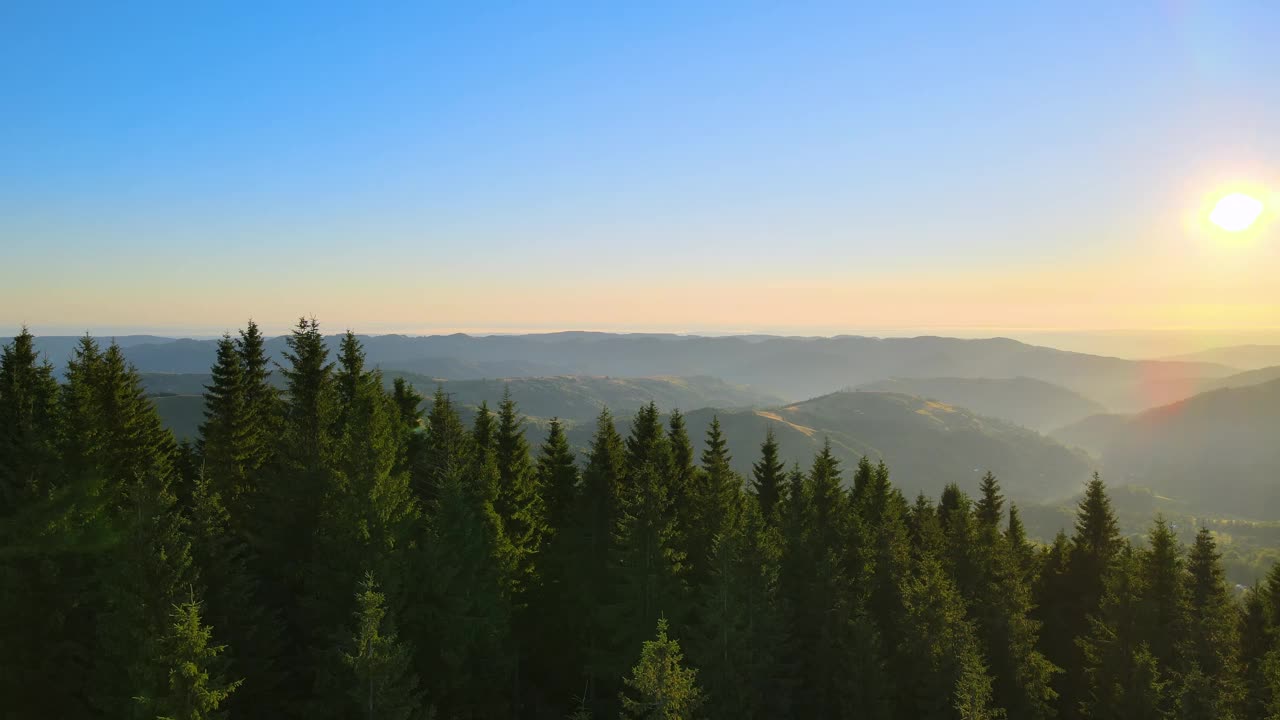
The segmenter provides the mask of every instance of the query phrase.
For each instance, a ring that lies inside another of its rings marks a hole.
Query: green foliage
[[[422,695],[418,688],[418,679],[413,673],[410,650],[398,641],[387,613],[384,595],[380,592],[371,574],[366,574],[356,598],[356,630],[341,658],[349,671],[351,680],[348,686],[349,712],[346,717],[358,716],[373,720],[416,720],[430,717],[431,713],[422,709]]]
[[[779,456],[779,447],[771,425],[767,430],[765,439],[760,448],[760,460],[753,465],[751,486],[759,504],[762,513],[767,522],[773,524],[777,522],[777,512],[783,497],[786,477],[785,466]]]
[[[227,716],[218,710],[244,681],[240,679],[227,682],[222,671],[223,663],[220,656],[225,646],[211,645],[213,631],[202,622],[199,604],[192,599],[172,609],[172,628],[165,638],[160,662],[169,667],[167,685],[154,696],[139,698],[149,713],[154,713],[158,720],[215,720]]]
[[[0,718],[340,718],[638,717],[938,719],[1152,718],[1262,720],[1280,716],[1280,566],[1238,602],[1224,569],[1236,547],[1228,525],[1209,519],[1195,536],[1159,519],[1144,540],[1122,538],[1112,497],[1096,475],[1078,506],[1072,534],[1037,547],[992,472],[983,477],[974,503],[956,483],[908,504],[883,462],[834,435],[818,449],[808,470],[783,471],[780,422],[754,415],[769,426],[746,493],[730,452],[736,414],[674,413],[665,424],[652,401],[639,407],[625,440],[603,410],[581,469],[573,449],[574,424],[551,421],[535,461],[523,436],[526,424],[511,396],[465,428],[455,400],[438,388],[423,421],[418,390],[369,367],[358,337],[324,338],[314,320],[302,320],[287,338],[282,366],[274,373],[257,326],[219,340],[198,444],[175,446],[121,349],[81,340],[60,386],[25,332],[0,352],[0,647]],[[838,397],[802,409],[806,413],[864,400]],[[688,435],[706,426],[705,446],[698,459]],[[841,464],[861,456],[847,477]]]
[[[696,683],[697,671],[683,667],[683,657],[679,644],[668,636],[668,626],[665,617],[657,621],[657,634],[654,640],[644,641],[639,660],[625,680],[627,691],[621,696],[624,718],[652,718],[656,720],[692,720],[705,700]]]

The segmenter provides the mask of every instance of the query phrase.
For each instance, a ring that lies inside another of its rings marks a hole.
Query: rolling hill
[[[863,390],[908,394],[966,408],[978,414],[1010,421],[1042,432],[1106,411],[1102,405],[1068,389],[1040,380],[1021,377],[1017,378],[897,378],[860,385],[858,389]]]
[[[1166,360],[1216,363],[1246,370],[1258,369],[1270,366],[1280,365],[1280,345],[1249,344],[1215,348],[1166,358]]]
[[[713,415],[717,415],[733,456],[734,469],[748,475],[768,427],[774,429],[784,461],[806,468],[828,437],[835,452],[849,470],[864,455],[888,463],[896,484],[911,496],[920,491],[935,496],[951,481],[974,491],[982,474],[989,470],[997,474],[1011,497],[1040,500],[1065,497],[1077,491],[1092,469],[1087,457],[1033,431],[1002,421],[976,415],[964,409],[897,393],[844,391],[789,405],[767,409],[728,411],[702,409],[685,414],[691,438],[699,445]],[[587,447],[593,427],[583,424],[570,429],[570,440],[578,447]],[[626,432],[626,419],[619,418],[619,430]]]
[[[575,375],[627,377],[712,376],[788,399],[811,397],[837,389],[899,377],[1032,378],[1060,385],[1118,412],[1136,411],[1186,396],[1168,394],[1207,380],[1232,375],[1234,368],[1203,362],[1137,361],[1062,351],[1001,338],[971,340],[940,337],[890,338],[847,336],[813,338],[765,336],[707,337],[678,335],[569,332],[532,335],[488,336],[450,335],[411,337],[398,335],[362,336],[369,363],[388,369],[456,379],[520,376]],[[125,355],[142,372],[206,373],[213,360],[215,340],[184,340],[137,343],[125,347]],[[41,348],[67,348],[74,338],[38,338]],[[267,342],[267,350],[278,358],[285,348],[283,337]],[[48,355],[56,364],[64,360],[51,350]]]
[[[1242,517],[1268,520],[1280,518],[1280,393],[1280,379],[1258,384],[1210,391],[1182,401],[1129,416],[1103,415],[1092,417],[1053,433],[1057,439],[1089,450],[1100,457],[1103,470],[1113,483],[1127,483],[1148,487],[1161,494],[1209,512],[1232,513]]]
[[[713,407],[734,408],[760,407],[779,403],[780,399],[710,377],[617,378],[573,376],[511,378],[495,380],[444,380],[392,370],[383,376],[388,385],[397,377],[403,377],[428,398],[438,385],[451,395],[467,418],[483,401],[495,408],[508,388],[524,414],[530,416],[535,426],[557,416],[571,424],[593,421],[604,406],[624,417],[652,400],[664,409]],[[202,417],[204,387],[212,381],[208,373],[142,373],[142,381],[147,393],[152,396],[165,423],[181,438],[194,436]]]

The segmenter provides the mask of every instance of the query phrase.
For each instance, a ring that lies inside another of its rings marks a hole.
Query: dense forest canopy
[[[883,462],[841,460],[827,441],[804,468],[783,463],[775,435],[766,429],[747,473],[732,456],[719,416],[695,423],[673,408],[642,405],[622,433],[607,410],[600,412],[581,462],[558,420],[530,434],[511,396],[463,420],[450,393],[380,376],[353,333],[331,349],[314,320],[301,320],[277,362],[255,324],[218,342],[196,441],[175,442],[120,347],[81,338],[61,375],[42,359],[25,331],[3,349],[0,372],[0,718],[116,718],[869,718],[930,720],[1136,718],[1263,720],[1280,716],[1280,569],[1243,594],[1228,587],[1214,532],[1201,528],[1188,545],[1162,517],[1136,542],[1122,536],[1108,490],[1097,476],[1086,485],[1072,524],[1046,545],[1029,542],[1021,514],[989,473],[971,488],[949,483],[937,497],[903,495]]]

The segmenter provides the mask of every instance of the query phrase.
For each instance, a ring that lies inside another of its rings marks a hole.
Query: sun
[[[1241,193],[1232,193],[1223,197],[1217,202],[1209,216],[1209,220],[1218,227],[1228,232],[1238,233],[1249,229],[1261,214],[1263,209],[1263,203],[1248,195]]]

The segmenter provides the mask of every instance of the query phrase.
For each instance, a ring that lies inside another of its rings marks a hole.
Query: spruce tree
[[[547,436],[541,447],[536,464],[537,483],[544,497],[547,532],[547,538],[556,536],[570,527],[581,489],[580,478],[575,455],[567,440],[562,422],[553,417],[549,424]]]
[[[1267,614],[1266,604],[1259,587],[1256,585],[1246,593],[1238,620],[1239,652],[1239,682],[1245,697],[1241,710],[1243,720],[1260,720],[1266,717],[1272,701],[1271,685],[1267,676],[1267,658],[1273,647],[1273,640]]]
[[[1219,553],[1211,533],[1203,526],[1198,532],[1187,561],[1188,579],[1188,633],[1185,664],[1192,679],[1186,680],[1183,695],[1183,716],[1189,718],[1230,718],[1239,710],[1244,694],[1240,683],[1241,671],[1239,664],[1236,607],[1227,587]],[[1196,713],[1188,712],[1192,707],[1196,708]]]
[[[587,608],[574,601],[580,591],[574,584],[582,577],[577,564],[581,559],[578,535],[575,531],[583,490],[573,451],[569,445],[561,423],[553,418],[539,452],[535,470],[545,503],[546,529],[538,555],[537,576],[531,591],[525,626],[531,630],[532,656],[537,660],[523,673],[531,679],[527,686],[541,704],[555,704],[582,692],[581,678],[582,666],[579,632]]]
[[[283,405],[279,390],[272,384],[272,363],[266,352],[266,342],[256,323],[251,319],[236,341],[236,347],[240,357],[241,381],[243,400],[249,427],[246,451],[247,470],[252,473],[262,470],[271,462],[277,450],[282,423]]]
[[[1065,720],[1078,719],[1080,705],[1090,694],[1090,683],[1084,672],[1086,662],[1075,639],[1087,636],[1091,630],[1090,618],[1099,612],[1110,573],[1123,546],[1114,512],[1103,482],[1095,472],[1078,507],[1074,532],[1070,539],[1060,584],[1052,586],[1052,592],[1038,594],[1036,600],[1039,609],[1037,618],[1046,630],[1042,646],[1049,661],[1067,671],[1056,678],[1055,689],[1059,693],[1058,705],[1059,716]],[[1040,590],[1050,590],[1051,586],[1042,582]]]
[[[675,505],[683,510],[689,518],[684,543],[688,580],[694,588],[702,585],[710,574],[709,563],[714,541],[737,521],[736,515],[741,509],[741,478],[730,468],[731,459],[717,417],[714,416],[707,432],[705,446],[701,459],[702,463],[701,472],[695,474],[687,505]]]
[[[280,695],[282,705],[300,713],[313,693],[318,668],[316,647],[329,641],[335,621],[329,617],[322,623],[317,616],[316,566],[329,558],[317,555],[322,516],[336,485],[338,398],[329,352],[316,319],[301,318],[286,341],[285,365],[279,369],[285,385],[278,445],[257,519],[258,557],[264,571],[263,595],[269,607],[282,620],[281,639],[284,650]]]
[[[708,713],[713,718],[763,718],[784,716],[786,689],[778,651],[783,641],[777,594],[777,571],[781,548],[777,529],[766,523],[757,506],[744,496],[741,512],[734,515],[735,521],[717,537],[711,554],[707,578],[699,588],[698,627],[692,630],[691,655],[701,669],[701,675],[709,694]]]
[[[983,525],[994,527],[999,523],[1003,515],[1004,498],[1000,491],[1000,486],[993,473],[987,472],[982,479],[980,487],[980,498],[976,508],[976,516],[979,523]]]
[[[472,436],[464,427],[450,398],[441,387],[437,387],[425,423],[426,429],[422,452],[422,470],[413,477],[415,493],[424,509],[429,513],[433,511],[437,497],[437,489],[445,478],[453,474],[460,474],[466,466],[473,462],[473,448],[475,444]]]
[[[171,628],[164,640],[160,662],[168,668],[167,683],[152,697],[139,697],[148,714],[160,720],[215,720],[226,717],[226,713],[220,709],[243,683],[242,679],[227,681],[225,674],[225,663],[221,655],[226,647],[212,644],[213,630],[203,623],[199,604],[193,598],[173,608]]]
[[[924,720],[953,720],[963,717],[1000,717],[1004,716],[991,700],[991,680],[982,663],[981,650],[972,624],[965,616],[964,601],[940,562],[932,556],[924,556],[917,561],[911,575],[903,580],[905,616],[901,646],[890,669],[893,685],[894,717]]]
[[[489,499],[478,490],[483,483],[465,475],[478,469],[454,466],[439,480],[437,512],[431,517],[426,535],[417,546],[413,583],[416,600],[411,615],[404,617],[405,636],[416,652],[416,665],[427,696],[441,717],[498,717],[510,713],[511,661],[510,629],[511,611],[508,589],[510,567],[504,563],[500,523]]]
[[[623,718],[651,718],[655,720],[693,720],[703,703],[703,696],[697,685],[697,671],[683,667],[683,657],[679,644],[668,636],[668,626],[665,617],[657,620],[657,637],[643,643],[640,658],[625,681],[627,689],[621,696]]]
[[[604,712],[616,695],[620,664],[625,668],[625,660],[620,659],[630,650],[617,647],[613,620],[608,611],[617,601],[620,592],[615,562],[616,532],[623,520],[623,485],[627,471],[625,446],[607,409],[600,412],[582,478],[582,491],[575,523],[571,528],[572,591],[565,599],[578,619],[585,703],[597,712]]]
[[[547,532],[546,511],[540,477],[531,459],[529,448],[524,436],[524,421],[519,415],[508,388],[505,392],[499,408],[497,427],[494,431],[493,445],[498,472],[498,492],[493,504],[503,523],[503,531],[517,556],[516,585],[517,594],[534,581],[536,555],[542,544],[542,538]]]
[[[346,685],[348,704],[344,707],[340,717],[363,717],[369,720],[417,720],[430,717],[431,713],[423,709],[423,700],[413,668],[411,652],[398,640],[388,613],[385,598],[371,574],[366,574],[356,598],[355,631],[342,655],[350,680]]]
[[[0,351],[0,549],[0,643],[0,695],[8,709],[0,712],[0,717],[71,716],[79,712],[77,696],[83,693],[83,679],[76,671],[75,655],[82,655],[75,621],[83,580],[83,559],[79,553],[67,553],[81,544],[76,540],[79,511],[71,501],[70,482],[85,488],[83,481],[64,476],[60,455],[61,420],[60,393],[51,365],[38,359],[32,335],[25,329]]]
[[[766,437],[760,448],[760,460],[753,464],[752,481],[752,490],[758,502],[764,519],[771,524],[777,525],[777,512],[785,490],[786,474],[785,466],[779,456],[779,448],[771,425],[766,429]]]
[[[277,618],[267,612],[258,599],[261,592],[257,578],[251,573],[250,550],[232,527],[230,516],[217,491],[203,473],[197,473],[191,491],[189,523],[193,560],[199,574],[200,594],[205,600],[201,617],[217,630],[219,639],[228,645],[221,659],[228,674],[248,682],[225,703],[227,712],[245,718],[265,716],[277,700],[279,671],[275,664],[280,653]]]
[[[204,421],[200,427],[200,453],[206,478],[236,517],[243,518],[248,514],[240,509],[240,501],[249,494],[250,471],[249,462],[249,439],[252,428],[249,418],[244,388],[244,374],[241,357],[230,335],[226,334],[218,341],[216,360],[211,370],[212,383],[205,387]]]
[[[90,471],[103,479],[108,505],[121,534],[120,545],[98,569],[101,587],[98,639],[101,648],[95,657],[95,702],[102,711],[117,717],[135,717],[143,710],[135,698],[155,697],[167,681],[161,644],[170,626],[169,610],[187,594],[196,578],[184,525],[171,484],[172,437],[163,428],[153,406],[144,396],[139,376],[125,361],[119,346],[112,344],[88,376],[90,405],[91,417],[73,421],[75,427],[93,426],[94,439],[84,444],[97,447]]]

